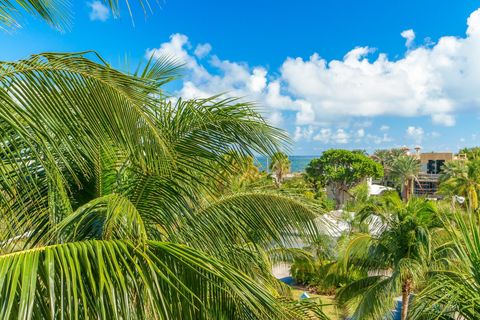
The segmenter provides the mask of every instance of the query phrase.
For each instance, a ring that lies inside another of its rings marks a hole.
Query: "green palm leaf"
[[[158,318],[200,318],[220,317],[233,318],[238,317],[268,319],[272,317],[279,319],[289,319],[289,313],[273,296],[260,289],[257,285],[226,265],[199,252],[180,245],[149,241],[146,247],[139,248],[126,241],[84,241],[44,247],[0,256],[0,297],[3,302],[0,311],[1,318],[6,319],[14,316],[20,319],[37,319],[70,318],[79,319],[94,318],[113,319],[122,318],[135,319]]]

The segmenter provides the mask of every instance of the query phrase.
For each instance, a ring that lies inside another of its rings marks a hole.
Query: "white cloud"
[[[284,121],[283,117],[281,112],[272,112],[267,119],[269,124],[276,127],[281,127]]]
[[[407,138],[411,139],[416,142],[414,143],[420,144],[422,141],[424,137],[424,132],[423,128],[419,127],[409,126],[406,130],[406,134]]]
[[[346,53],[342,60],[326,60],[315,52],[307,59],[299,57],[287,57],[278,70],[270,70],[265,66],[251,66],[242,62],[225,60],[210,54],[211,47],[204,44],[192,46],[186,36],[181,34],[172,34],[170,41],[160,44],[159,48],[147,50],[146,57],[168,55],[182,60],[189,71],[177,94],[188,98],[203,97],[224,92],[230,96],[238,96],[262,106],[266,117],[280,124],[287,111],[295,117],[295,126],[344,127],[341,123],[353,123],[353,128],[367,128],[356,124],[379,116],[398,117],[411,117],[428,116],[435,125],[455,126],[455,116],[460,113],[480,110],[480,91],[477,84],[480,80],[480,9],[471,14],[467,21],[467,28],[465,37],[446,36],[439,38],[437,42],[414,46],[415,33],[412,29],[402,32],[408,48],[403,56],[397,59],[390,59],[385,53],[375,52],[371,47],[356,47]],[[333,143],[335,135],[355,136],[355,132],[330,131],[328,141]],[[316,136],[323,142],[328,134],[321,131]],[[389,131],[386,125],[379,128],[383,132]],[[348,141],[339,137],[338,141]]]
[[[373,142],[374,144],[378,144],[391,142],[394,140],[386,133],[385,132],[382,136],[367,134],[366,138],[367,142]]]
[[[330,142],[331,136],[332,134],[330,129],[326,128],[322,128],[318,133],[318,134],[314,136],[313,140],[318,141],[325,144]]]
[[[383,125],[380,127],[380,131],[384,132],[389,130],[391,128],[387,125]]]
[[[206,44],[198,44],[195,49],[194,54],[199,58],[203,58],[209,54],[212,48],[210,44],[208,43],[204,43]]]
[[[313,138],[313,140],[326,144],[330,143],[331,144],[346,144],[349,142],[350,136],[344,129],[337,129],[336,132],[332,132],[331,129],[325,128],[323,128],[319,130],[319,131]]]
[[[90,11],[89,16],[90,20],[94,21],[98,20],[103,22],[109,19],[110,15],[110,9],[100,1],[95,1],[88,3],[88,5],[90,7]]]
[[[436,114],[432,115],[432,121],[437,124],[441,124],[445,126],[454,126],[456,121],[455,122],[455,118],[451,115],[447,114]]]
[[[409,30],[403,30],[405,31],[401,32],[401,36],[406,39],[405,46],[408,48],[410,48],[415,38],[415,32],[411,29],[407,29]]]
[[[294,141],[306,140],[310,140],[311,139],[313,134],[314,134],[314,129],[312,126],[304,127],[297,126],[295,130],[294,137],[293,136]]]
[[[349,142],[349,138],[350,138],[349,134],[342,129],[338,129],[336,133],[332,135],[332,139],[335,143],[340,144],[346,144]]]
[[[357,130],[357,135],[356,133],[357,138],[363,138],[365,135],[365,130],[362,128]]]

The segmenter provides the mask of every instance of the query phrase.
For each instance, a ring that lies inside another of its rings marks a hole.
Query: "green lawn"
[[[338,320],[342,319],[342,310],[338,309],[335,304],[335,301],[333,296],[320,295],[308,293],[310,297],[315,299],[317,298],[326,306],[322,309],[328,317],[332,320]],[[294,288],[293,287],[292,292],[293,297],[297,298],[301,297],[299,296],[305,291],[303,290],[295,288]]]

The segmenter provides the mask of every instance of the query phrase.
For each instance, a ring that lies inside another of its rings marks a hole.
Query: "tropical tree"
[[[362,221],[368,221],[370,225],[374,225],[375,232],[354,234],[349,240],[339,262],[345,267],[353,267],[366,272],[366,276],[350,283],[340,289],[337,296],[340,303],[355,307],[354,319],[381,319],[390,315],[394,307],[394,297],[401,295],[402,301],[401,320],[408,319],[409,298],[418,284],[427,272],[432,253],[432,231],[437,225],[435,207],[429,202],[422,199],[414,198],[404,203],[394,194],[390,194],[377,200],[377,204],[372,204],[365,208],[359,213]]]
[[[131,319],[170,318],[253,317],[262,318],[298,316],[291,308],[270,293],[277,286],[262,258],[265,250],[291,245],[293,235],[310,237],[316,233],[315,214],[297,201],[274,194],[245,193],[216,198],[206,176],[213,176],[218,165],[232,171],[223,154],[234,151],[242,157],[256,153],[273,154],[285,141],[287,135],[265,123],[249,104],[218,97],[208,99],[171,102],[162,96],[161,85],[178,70],[163,61],[152,63],[139,75],[126,75],[111,68],[100,60],[94,63],[83,54],[42,54],[20,61],[0,64],[0,80],[1,184],[1,255],[0,318],[127,318]]]
[[[337,209],[341,207],[345,200],[345,196],[351,188],[357,185],[368,177],[381,177],[383,173],[383,167],[362,153],[345,150],[337,150],[333,149],[324,152],[320,158],[314,159],[310,162],[306,169],[307,176],[312,180],[330,189],[336,202]]]
[[[405,151],[401,149],[397,148],[393,148],[391,149],[380,149],[375,151],[372,156],[373,159],[381,164],[384,170],[384,174],[382,178],[382,184],[385,184],[392,181],[390,175],[393,164],[398,157],[405,155]]]
[[[430,277],[425,288],[416,296],[413,311],[411,315],[412,319],[464,319],[469,320],[478,319],[480,312],[480,279],[478,263],[480,259],[480,229],[477,217],[456,212],[453,217],[443,216],[444,229],[449,237],[438,248],[439,263],[432,268]]]
[[[412,156],[404,155],[394,160],[392,164],[390,173],[392,177],[397,183],[400,187],[402,197],[406,203],[409,199],[413,191],[413,185],[418,179],[418,175],[420,171],[420,161]]]
[[[269,170],[273,173],[275,182],[275,184],[278,188],[280,186],[284,179],[285,175],[289,173],[291,168],[291,163],[288,157],[285,153],[281,152],[275,152],[271,157],[269,166]]]
[[[473,147],[471,148],[464,148],[460,150],[459,149],[459,154],[463,154],[466,155],[467,159],[470,160],[480,160],[480,147]]]
[[[457,162],[447,163],[445,166],[445,170],[441,177],[441,183],[439,189],[442,194],[449,194],[453,196],[457,195],[466,197],[469,211],[473,211],[477,210],[479,206],[478,201],[478,193],[480,189],[480,160],[473,160],[466,162]]]

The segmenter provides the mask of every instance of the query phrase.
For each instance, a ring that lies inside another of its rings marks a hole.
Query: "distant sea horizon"
[[[290,155],[292,156],[288,156],[291,162],[291,172],[304,172],[307,166],[312,159],[320,157],[320,155]],[[259,169],[259,170],[263,171],[268,169],[267,163],[271,160],[266,157],[262,156],[258,156],[256,157],[255,158],[255,163]]]

